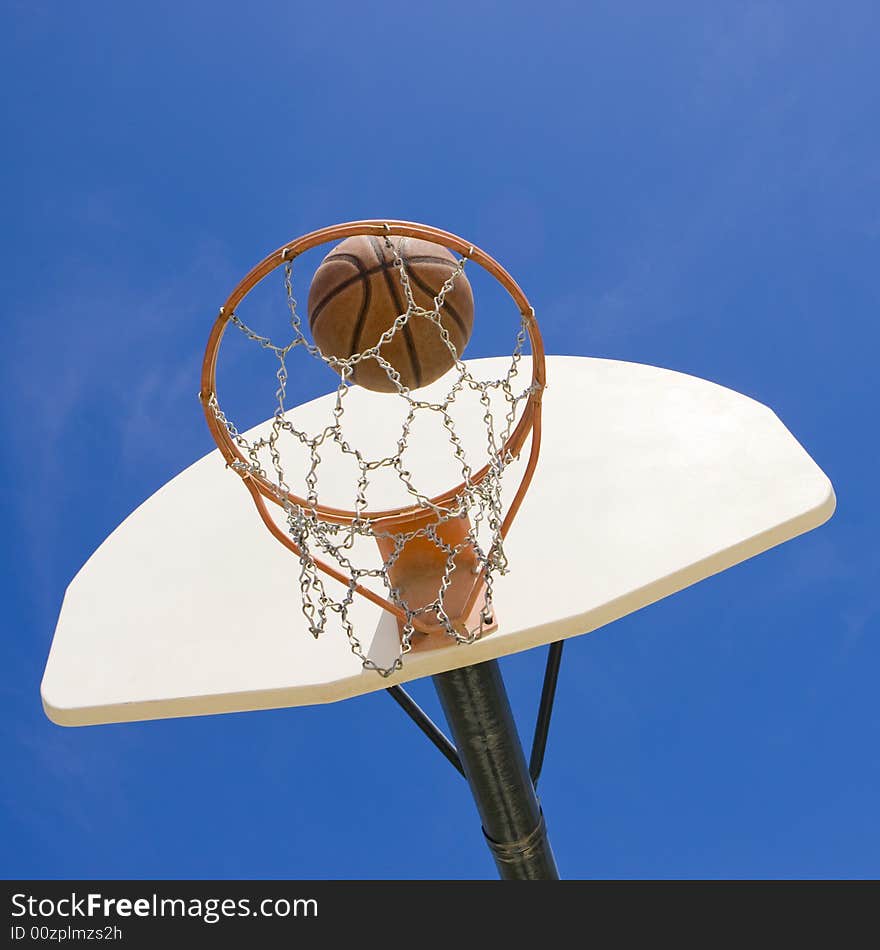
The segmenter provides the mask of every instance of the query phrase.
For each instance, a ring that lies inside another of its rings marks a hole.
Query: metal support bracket
[[[387,688],[386,692],[395,700],[419,728],[463,777],[465,773],[456,748],[445,735],[400,685]]]
[[[543,764],[562,655],[564,641],[558,641],[550,645],[547,661],[543,686],[529,763],[529,771],[533,784],[537,787]]]

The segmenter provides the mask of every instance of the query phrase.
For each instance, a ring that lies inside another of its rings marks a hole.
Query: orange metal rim
[[[502,285],[514,301],[524,318],[532,352],[532,390],[517,424],[500,451],[518,456],[527,437],[532,435],[530,458],[521,483],[504,522],[503,535],[519,507],[535,466],[540,440],[540,420],[541,398],[546,381],[543,343],[533,310],[525,294],[507,271],[487,253],[454,234],[423,224],[392,220],[366,220],[335,225],[311,232],[284,245],[256,265],[236,286],[223,306],[210,332],[202,364],[200,396],[209,430],[227,463],[247,463],[225,425],[217,418],[211,404],[212,396],[219,406],[216,375],[219,352],[225,331],[236,308],[252,289],[274,270],[314,247],[360,234],[379,236],[390,234],[426,240],[446,246],[482,267]],[[425,517],[425,507],[414,505],[387,510],[361,513],[359,518],[370,520],[384,531],[397,529]],[[271,531],[274,523],[257,495],[279,504],[274,485],[261,476],[248,474],[245,480],[263,519]],[[312,510],[321,520],[348,524],[357,517],[355,512],[320,505],[315,506],[291,492],[286,497],[292,504]],[[464,488],[463,483],[431,499],[433,505],[445,506]],[[472,483],[479,483],[488,473],[488,464],[471,477]],[[298,548],[282,536],[275,528],[272,533],[298,554]]]

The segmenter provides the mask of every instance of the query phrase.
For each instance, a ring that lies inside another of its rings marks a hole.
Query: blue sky
[[[769,404],[831,477],[839,509],[826,526],[567,646],[541,794],[559,866],[565,877],[855,877],[880,875],[878,643],[880,620],[876,445],[880,230],[880,127],[876,81],[880,19],[874,3],[551,3],[539,4],[248,4],[6,3],[1,33],[4,103],[2,424],[4,664],[0,690],[0,874],[9,877],[493,877],[466,785],[382,693],[325,707],[78,729],[56,728],[41,713],[39,684],[65,585],[99,543],[141,501],[212,446],[196,397],[202,347],[217,306],[245,270],[284,241],[325,224],[366,217],[418,219],[461,234],[493,252],[520,280],[538,310],[548,351],[653,363],[713,380]],[[502,663],[520,729],[530,735],[545,657],[539,650]],[[439,718],[431,684],[421,682],[412,693]],[[319,394],[318,378],[303,377],[299,400]]]

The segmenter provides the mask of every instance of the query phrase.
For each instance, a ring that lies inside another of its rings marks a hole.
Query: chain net
[[[403,658],[411,649],[419,616],[431,615],[448,637],[462,644],[476,641],[492,618],[493,581],[508,570],[501,531],[504,515],[502,504],[502,478],[513,457],[504,449],[522,405],[536,387],[530,381],[516,390],[527,332],[526,315],[521,315],[510,364],[501,378],[479,381],[461,358],[440,318],[444,300],[464,271],[467,257],[460,258],[427,310],[415,302],[405,260],[386,233],[385,239],[407,306],[373,346],[345,358],[323,353],[304,336],[293,287],[293,260],[285,261],[283,272],[292,338],[282,347],[254,331],[233,312],[229,320],[246,338],[278,358],[275,410],[267,430],[249,440],[222,411],[214,394],[208,403],[218,422],[225,427],[246,460],[229,463],[240,476],[258,476],[271,486],[272,497],[280,506],[289,536],[300,551],[299,576],[303,612],[312,636],[320,637],[334,614],[363,667],[386,677],[403,668]],[[358,363],[374,359],[393,383],[396,395],[407,404],[395,451],[379,459],[367,457],[343,431],[346,401]],[[451,354],[455,365],[443,380],[452,380],[443,397],[435,402],[421,399],[402,382],[399,372],[382,356],[382,349],[409,321],[428,320],[437,326],[440,338]],[[439,413],[462,487],[446,504],[437,504],[416,485],[406,459],[410,433],[419,413]],[[335,370],[340,377],[329,421],[319,431],[310,433],[298,428],[287,408],[288,356],[299,346]],[[403,612],[398,655],[387,666],[368,657],[358,637],[349,613],[357,587],[365,583],[384,586],[385,596]],[[408,603],[389,576],[407,543],[419,537],[429,539],[446,557],[436,598],[423,606]],[[358,474],[350,524],[323,521],[318,510],[322,448],[331,443],[356,462]],[[368,496],[372,475],[380,469],[390,469],[404,487],[409,503],[432,513],[414,529],[390,533],[368,514]],[[478,625],[464,630],[446,611],[446,601],[459,556],[465,547],[485,585]],[[484,458],[473,460],[456,431],[452,412],[455,401],[468,392],[477,394],[485,433]],[[298,474],[306,488],[303,505],[293,502],[283,454],[286,439],[305,450],[306,470]],[[390,553],[383,559],[373,542],[374,559],[369,563],[355,562],[356,538],[390,540]],[[348,586],[341,596],[331,593],[315,558],[322,558],[348,576]],[[460,544],[450,544],[438,533],[445,522],[466,517],[471,527]],[[503,398],[503,411],[493,411],[492,396]],[[474,476],[486,465],[488,470],[482,479]]]

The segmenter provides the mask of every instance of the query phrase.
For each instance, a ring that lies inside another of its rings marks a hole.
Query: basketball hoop
[[[338,615],[354,652],[366,667],[387,676],[402,668],[402,657],[414,647],[429,648],[439,634],[467,644],[497,627],[492,606],[493,577],[507,571],[503,543],[531,481],[539,453],[541,398],[545,384],[544,350],[532,306],[510,274],[489,255],[455,235],[426,225],[396,221],[359,221],[323,228],[297,239],[265,258],[239,283],[221,309],[209,337],[203,361],[200,396],[209,429],[228,466],[241,477],[268,531],[299,558],[303,611],[315,638],[325,630],[330,612]],[[352,355],[324,353],[304,336],[293,290],[293,261],[311,248],[359,234],[383,241],[407,306],[377,341]],[[505,289],[517,307],[520,321],[509,371],[499,379],[479,381],[470,374],[443,323],[443,304],[470,261],[484,269]],[[221,342],[230,323],[279,359],[277,404],[268,435],[248,440],[222,411],[217,395],[216,368]],[[366,459],[342,428],[347,394],[358,366],[372,360],[388,375],[390,396],[405,400],[407,412],[396,452],[379,459]],[[451,356],[450,384],[443,400],[431,402],[417,398],[382,352],[412,320],[432,322]],[[315,436],[302,431],[286,416],[287,355],[299,346],[334,369],[340,378],[332,421]],[[418,413],[439,412],[461,479],[458,484],[432,497],[419,490],[402,459],[411,426]],[[283,268],[293,339],[283,347],[253,331],[235,312],[250,291],[276,268]],[[355,593],[370,600],[397,617],[401,650],[391,666],[381,666],[365,654],[347,613]],[[410,268],[400,247],[403,238],[427,241],[462,255],[428,307],[417,304],[410,282]],[[322,446],[332,443],[356,462],[359,472],[353,509],[338,508],[321,502],[318,484]],[[476,393],[484,410],[487,446],[478,466],[469,456],[455,430],[450,408],[463,393]],[[370,510],[367,497],[370,475],[381,467],[393,471],[413,501],[399,507]],[[281,448],[288,438],[309,450],[305,495],[296,494],[289,485]],[[519,457],[530,436],[529,455],[508,510],[502,510],[501,483],[509,464]],[[355,537],[372,537],[382,565],[362,568],[351,559]],[[531,378],[520,391],[514,391],[526,339],[531,349]],[[337,598],[327,591],[322,574],[344,585],[345,595]],[[493,395],[505,402],[499,430],[490,404]],[[362,583],[370,578],[382,581],[384,595]],[[272,516],[276,507],[283,511],[283,520]]]

